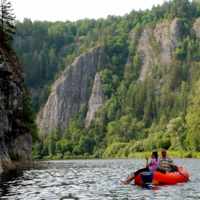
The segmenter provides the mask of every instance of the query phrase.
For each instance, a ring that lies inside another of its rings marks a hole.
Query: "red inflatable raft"
[[[157,171],[153,171],[143,172],[137,175],[135,179],[135,183],[138,184],[174,184],[183,182],[187,182],[189,179],[189,175],[187,171],[183,168],[182,167],[178,167],[178,172],[172,172],[165,174]]]

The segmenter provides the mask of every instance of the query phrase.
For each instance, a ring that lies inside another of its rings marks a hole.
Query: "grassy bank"
[[[200,152],[184,151],[167,151],[167,155],[173,158],[200,158]],[[147,156],[149,157],[151,156],[151,152],[137,152],[135,153],[130,153],[128,157],[129,158],[143,158]],[[161,154],[162,153],[158,152],[159,156],[161,156]]]
[[[200,158],[200,152],[184,151],[167,151],[167,155],[171,157],[172,158]],[[104,156],[100,158],[108,159],[119,158],[117,159],[124,158],[145,158],[147,155],[150,159],[152,152],[137,152],[133,153],[130,153],[127,157],[123,155],[119,156],[118,155],[106,157]],[[44,157],[44,159],[89,159],[98,158],[98,157],[91,155],[86,156],[84,155],[80,155],[78,156],[58,156],[48,157]],[[161,156],[161,152],[159,151],[158,150],[158,155]],[[39,158],[35,158],[33,159],[37,159]]]

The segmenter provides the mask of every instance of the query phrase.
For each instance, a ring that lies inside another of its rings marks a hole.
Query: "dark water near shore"
[[[22,199],[49,199],[60,200],[64,199],[71,200],[102,200],[106,199],[113,200],[118,199],[122,200],[147,199],[194,199],[200,199],[200,175],[199,171],[200,167],[200,159],[174,159],[175,164],[184,167],[189,173],[191,182],[176,184],[178,185],[168,185],[143,187],[133,184],[125,185],[119,182],[126,178],[130,173],[135,171],[140,168],[143,168],[145,164],[145,159],[95,159],[91,160],[55,160],[41,161],[39,163],[28,166],[19,166],[14,170],[5,171],[0,177],[0,199],[15,199],[13,200]]]

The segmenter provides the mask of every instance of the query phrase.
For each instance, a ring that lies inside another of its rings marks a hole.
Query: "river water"
[[[43,160],[35,164],[27,166],[19,166],[14,170],[5,171],[0,177],[0,199],[27,199],[25,200],[36,199],[40,200],[44,199],[65,200],[63,199],[72,200],[107,200],[105,199],[114,200],[132,200],[139,199],[143,200],[147,199],[151,200],[156,199],[173,199],[171,200],[179,199],[200,199],[200,175],[199,171],[200,167],[200,159],[174,159],[174,163],[185,168],[190,174],[190,182],[177,184],[178,185],[159,185],[161,186],[152,185],[144,187],[136,185],[132,182],[131,184],[125,185],[120,182],[120,180],[124,180],[132,172],[136,171],[136,170],[145,166],[145,159],[85,159],[81,160]]]

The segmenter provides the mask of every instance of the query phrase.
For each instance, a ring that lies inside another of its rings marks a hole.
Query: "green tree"
[[[172,145],[170,148],[171,149],[180,150],[178,151],[183,150],[184,150],[184,145],[185,133],[184,135],[185,129],[185,122],[181,117],[177,117],[179,118],[171,119],[169,122],[166,127],[167,127],[166,131],[169,135],[170,134],[172,142],[171,141]]]
[[[71,141],[63,139],[64,140],[60,140],[56,142],[56,152],[57,154],[61,154],[63,155],[67,152],[73,153],[72,152],[73,148],[72,143]]]
[[[79,145],[83,152],[90,154],[92,154],[93,149],[94,145],[95,144],[94,139],[91,135],[87,135],[87,136],[82,135],[79,142]]]
[[[186,126],[188,130],[188,139],[190,143],[191,147],[191,149],[198,151],[200,151],[200,105],[200,80],[196,82],[195,86],[194,93],[190,95],[188,110],[188,112],[186,116]]]
[[[15,26],[14,27],[13,23],[15,19],[15,17],[13,13],[11,12],[13,11],[11,3],[6,0],[1,0],[0,11],[0,29],[1,39],[4,33],[8,39],[12,39],[11,33],[12,34],[16,33],[14,32]]]
[[[39,139],[37,128],[37,124],[35,122],[35,115],[33,111],[32,106],[30,102],[31,102],[29,90],[26,88],[25,87],[25,92],[23,105],[22,116],[21,116],[23,121],[25,125],[25,127],[24,127],[26,131],[31,133],[32,134],[32,138],[34,143],[38,141]]]

